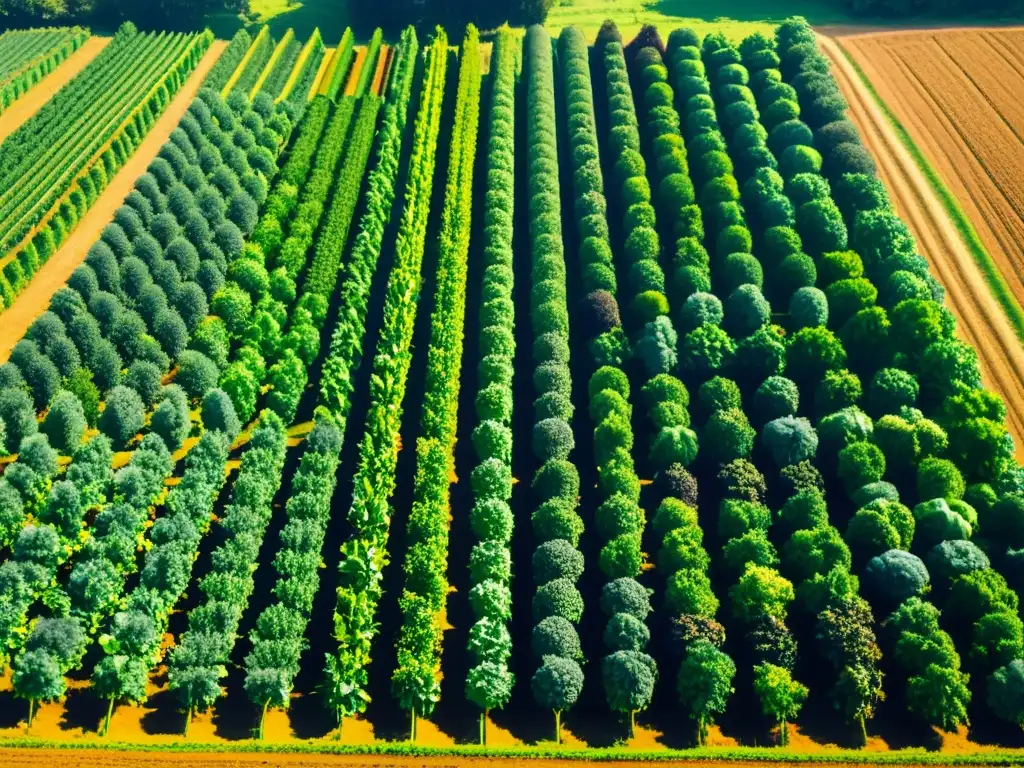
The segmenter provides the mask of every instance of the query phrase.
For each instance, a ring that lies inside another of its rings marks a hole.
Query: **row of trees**
[[[270,380],[273,387],[270,401],[287,420],[293,419],[300,395],[306,386],[308,368],[319,355],[321,330],[326,320],[328,305],[337,283],[339,265],[344,251],[373,143],[381,101],[375,95],[362,96],[344,152],[344,159],[335,178],[331,203],[324,215],[314,251],[305,273],[298,300],[291,315],[281,344],[267,356],[273,363],[270,368]],[[301,222],[301,227],[294,227],[282,247],[282,252],[295,244],[296,231],[314,223],[317,217],[309,214],[305,203],[298,207],[296,222]],[[319,170],[315,170],[307,185],[318,183]],[[326,138],[332,140],[333,121]]]
[[[305,637],[319,583],[319,568],[326,531],[331,515],[331,501],[336,486],[343,436],[341,429],[327,413],[319,413],[315,427],[308,436],[304,453],[293,478],[285,511],[286,521],[279,535],[280,545],[273,561],[277,576],[272,592],[274,599],[259,615],[249,637],[252,647],[244,662],[245,674],[244,688],[249,699],[262,710],[257,735],[262,738],[266,713],[269,707],[287,708],[302,652],[306,646]]]
[[[592,291],[585,297],[583,310],[591,324],[583,330],[595,369],[588,382],[589,411],[594,428],[594,452],[601,503],[595,513],[596,530],[603,544],[597,561],[607,581],[602,592],[602,609],[608,619],[603,638],[607,652],[601,668],[606,699],[611,709],[628,717],[630,737],[634,735],[635,713],[649,706],[657,675],[656,663],[645,651],[651,633],[644,622],[651,611],[648,591],[637,581],[643,566],[642,537],[646,521],[639,503],[641,488],[632,453],[634,446],[630,384],[622,367],[629,356],[629,346],[620,317],[614,281],[608,287]],[[565,28],[559,38],[559,56],[565,83],[566,113],[569,130],[569,150],[572,157],[577,227],[580,237],[579,260],[584,280],[596,265],[610,271],[612,258],[603,178],[598,153],[598,141],[588,50],[583,35],[577,28]]]
[[[392,212],[411,97],[412,80],[419,51],[418,39],[410,26],[402,34],[395,56],[395,74],[391,79],[385,103],[377,147],[377,163],[368,175],[366,207],[348,260],[345,265],[339,300],[348,310],[339,314],[322,372],[318,403],[342,425],[346,425],[354,386],[353,377],[361,365],[370,292],[383,244],[385,226]],[[328,653],[325,660],[326,686],[329,707],[335,712],[340,727],[344,717],[363,711],[367,702],[361,688],[351,685],[353,678],[365,685],[365,669],[341,662],[341,657]],[[363,574],[353,571],[354,583],[338,586],[338,599],[352,605],[358,597],[350,590],[357,589],[370,575],[375,563],[363,560]],[[361,653],[368,654],[368,646],[363,646]]]
[[[401,599],[402,623],[397,644],[397,665],[392,674],[392,692],[402,708],[429,717],[440,695],[441,654],[449,583],[447,578],[451,485],[455,470],[454,450],[457,434],[460,385],[462,376],[469,246],[472,218],[473,182],[479,121],[481,81],[478,30],[470,24],[466,29],[461,48],[456,101],[444,205],[441,214],[434,307],[431,317],[424,396],[416,445],[416,469],[413,485],[413,502],[406,525],[405,588]],[[494,436],[494,453],[511,458],[511,431]],[[501,559],[486,563],[508,581],[512,570],[501,573]]]
[[[583,598],[575,584],[583,572],[583,555],[577,550],[584,523],[577,512],[580,488],[579,470],[567,459],[575,446],[572,425],[572,378],[569,363],[569,319],[567,301],[567,276],[561,215],[553,54],[551,39],[541,26],[529,27],[523,52],[527,119],[528,206],[530,215],[529,236],[531,262],[530,311],[533,351],[534,420],[531,437],[532,453],[539,463],[531,482],[537,504],[530,518],[536,547],[531,568],[536,589],[532,607],[534,625],[531,646],[540,663],[530,682],[537,705],[555,712],[555,737],[560,740],[560,715],[577,701],[583,687],[581,643],[576,627],[584,611]],[[493,483],[506,498],[511,496],[512,476],[504,464],[478,466],[476,483]],[[509,588],[503,584],[497,596],[512,602]],[[509,366],[507,377],[510,383],[513,369]]]
[[[272,512],[272,502],[281,484],[286,450],[286,426],[274,412],[267,410],[260,415],[259,423],[252,433],[242,460],[241,469],[234,482],[231,499],[217,523],[226,534],[211,556],[212,567],[199,583],[202,599],[188,614],[188,628],[178,639],[168,659],[168,682],[187,714],[185,729],[186,737],[193,710],[210,707],[223,693],[220,680],[227,675],[227,668],[238,634],[239,624],[254,589],[253,577]]]
[[[402,410],[412,356],[411,345],[419,301],[423,260],[447,70],[448,40],[443,28],[438,28],[428,52],[420,108],[416,122],[403,211],[395,244],[394,265],[389,277],[382,325],[373,362],[369,407],[359,448],[360,458],[353,482],[353,497],[347,516],[354,534],[342,544],[340,564],[341,579],[334,619],[338,653],[328,661],[332,695],[339,718],[364,709],[366,697],[366,666],[370,659],[372,639],[377,635],[376,611],[382,593],[381,570],[386,557],[391,518],[390,499],[395,488]],[[415,704],[411,708],[413,731],[417,712]]]
[[[492,91],[489,126],[482,252],[484,263],[479,320],[479,340],[478,387],[475,398],[477,424],[472,435],[477,462],[471,475],[474,503],[470,516],[470,527],[476,540],[470,555],[470,605],[475,620],[466,643],[473,662],[466,679],[466,697],[481,709],[480,742],[486,743],[486,719],[490,710],[505,707],[511,696],[514,679],[509,667],[513,643],[507,626],[511,616],[511,541],[515,522],[509,502],[510,484],[475,483],[475,478],[485,474],[489,465],[498,463],[500,476],[512,477],[512,390],[504,381],[495,381],[487,372],[498,369],[512,371],[515,357],[515,322],[513,256],[515,164],[515,111],[516,65],[521,43],[509,29],[502,29],[496,41],[491,60]],[[496,600],[487,596],[499,593],[509,598]]]
[[[138,584],[127,596],[122,609],[112,616],[108,633],[101,636],[99,642],[105,653],[92,672],[91,686],[96,695],[109,701],[107,722],[116,702],[122,700],[142,702],[147,698],[148,676],[163,657],[162,641],[172,611],[187,589],[201,540],[211,525],[213,508],[226,479],[225,467],[231,445],[239,426],[228,399],[222,391],[212,389],[203,400],[203,410],[209,423],[198,444],[187,456],[185,470],[179,483],[168,493],[165,503],[167,512],[154,525],[150,533],[151,548],[147,551]]]

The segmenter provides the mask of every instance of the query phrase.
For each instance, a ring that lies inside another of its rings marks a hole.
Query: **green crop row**
[[[383,320],[369,384],[369,407],[359,450],[358,470],[354,473],[352,503],[346,515],[354,534],[341,546],[340,576],[334,620],[338,653],[328,659],[329,697],[339,719],[364,710],[368,695],[366,665],[370,662],[372,640],[377,635],[376,611],[382,592],[380,580],[387,557],[387,544],[391,518],[390,499],[394,489],[402,410],[411,358],[411,344],[417,313],[421,273],[447,70],[447,37],[443,29],[437,28],[433,43],[427,51],[427,67],[415,129],[405,199],[383,311]]]
[[[168,659],[168,689],[174,692],[187,714],[185,736],[193,710],[205,710],[222,696],[221,679],[226,677],[228,664],[238,636],[239,624],[254,589],[253,577],[272,512],[272,503],[281,485],[286,451],[286,426],[275,414],[268,410],[262,413],[247,445],[240,472],[232,488],[231,500],[216,523],[224,533],[224,540],[211,554],[211,568],[198,584],[203,595],[200,603],[188,611],[188,628],[178,639]]]
[[[355,52],[353,44],[353,35],[351,27],[347,27],[336,49],[330,66],[321,85],[320,94],[325,95],[334,102],[342,93],[350,72],[352,62],[355,56]]]
[[[511,579],[511,543],[514,519],[508,500],[492,488],[472,481],[478,468],[496,460],[511,477],[512,391],[505,383],[487,381],[483,369],[497,360],[503,368],[512,369],[515,351],[515,310],[512,295],[514,277],[512,252],[514,200],[516,60],[521,44],[508,28],[499,33],[491,63],[492,90],[487,151],[487,169],[482,252],[484,263],[480,313],[478,384],[475,406],[478,422],[472,436],[477,462],[470,479],[475,502],[470,513],[470,526],[477,541],[470,554],[469,600],[475,621],[469,632],[468,650],[474,662],[466,678],[466,696],[481,708],[481,741],[486,743],[486,719],[488,711],[506,706],[511,696],[514,678],[508,667],[513,645],[508,628],[511,604],[487,599],[494,580],[507,589]]]
[[[203,83],[203,87],[219,91],[224,88],[246,55],[252,43],[252,37],[244,28],[237,31],[229,44],[224,50],[213,67],[209,71]]]
[[[382,41],[382,29],[376,28],[366,49],[366,55],[363,61],[358,80],[356,84],[355,95],[357,98],[365,95],[373,79],[381,49]]]
[[[416,715],[429,716],[440,698],[441,653],[449,583],[447,579],[450,488],[455,469],[454,452],[463,357],[469,242],[471,232],[473,185],[479,119],[481,80],[478,30],[468,24],[461,48],[456,106],[440,235],[434,306],[431,318],[424,398],[416,447],[416,468],[413,487],[413,502],[406,526],[405,588],[401,599],[402,621],[397,644],[397,665],[392,674],[392,692],[402,708]]]

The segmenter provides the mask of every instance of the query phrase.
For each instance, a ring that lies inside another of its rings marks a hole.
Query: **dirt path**
[[[191,75],[188,81],[178,93],[150,131],[134,154],[115,176],[63,245],[34,275],[28,285],[11,306],[0,314],[3,332],[0,336],[0,362],[6,362],[13,347],[22,337],[33,321],[46,310],[50,298],[84,259],[90,246],[97,240],[104,226],[112,220],[113,214],[133,187],[136,179],[142,174],[175,128],[200,87],[204,78],[227,45],[226,41],[214,41]]]
[[[0,117],[0,141],[4,140],[42,107],[58,91],[80,72],[111,42],[111,38],[94,36],[85,41],[83,45],[47,76],[11,105]]]
[[[367,55],[367,46],[359,46],[355,48],[355,57],[352,64],[346,85],[342,92],[344,96],[354,96],[362,68],[364,66]]]
[[[957,318],[959,335],[977,350],[985,384],[1005,399],[1008,411],[1007,425],[1015,441],[1018,460],[1024,457],[1024,352],[1005,316],[991,295],[981,273],[918,166],[898,139],[893,129],[834,40],[820,36],[821,47],[832,61],[834,73],[851,108],[851,115],[878,164],[880,176],[890,191],[898,212],[910,226],[921,250],[946,290],[948,303]]]

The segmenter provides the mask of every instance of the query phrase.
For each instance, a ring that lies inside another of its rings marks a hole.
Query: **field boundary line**
[[[887,106],[864,71],[838,37],[834,41],[837,49],[852,67],[863,85],[892,127],[899,141],[922,173],[947,214],[982,274],[988,287],[1013,329],[1018,340],[1024,343],[1024,310],[1013,295],[991,255],[986,248],[966,213],[934,167],[923,153],[900,120]]]
[[[940,32],[1001,32],[1024,31],[1024,26],[1019,24],[1019,18],[1003,25],[993,24],[973,26],[960,25],[956,26],[932,26],[912,28],[888,27],[884,29],[872,29],[871,31],[855,32],[838,36],[827,36],[839,43],[843,39],[853,39],[862,40],[882,37],[903,36],[923,36]],[[840,48],[846,51],[840,43]]]
[[[587,763],[671,763],[676,765],[726,763],[747,765],[763,764],[949,766],[1024,766],[1024,750],[1012,750],[977,753],[938,753],[919,748],[876,753],[847,749],[812,752],[801,752],[775,747],[707,747],[703,748],[643,750],[624,748],[516,747],[484,747],[469,744],[435,747],[398,742],[391,742],[368,745],[347,745],[329,741],[315,742],[279,743],[250,740],[231,742],[208,742],[184,741],[160,743],[95,740],[65,741],[22,737],[0,740],[0,754],[25,750],[65,750],[69,752],[122,752],[191,754],[195,755],[258,754],[353,756],[438,757],[508,759],[520,762],[551,760]]]

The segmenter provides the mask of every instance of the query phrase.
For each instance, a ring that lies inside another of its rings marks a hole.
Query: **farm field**
[[[902,122],[964,208],[1018,304],[1024,301],[1020,240],[1024,232],[1024,201],[1019,187],[1020,159],[1024,145],[1024,115],[1013,87],[1024,71],[1021,47],[1024,42],[1024,29],[1000,28],[854,36],[839,39],[869,77],[879,95]]]
[[[834,42],[824,42],[844,91],[852,105],[852,116],[881,164],[881,175],[897,198],[901,213],[908,221],[925,255],[940,272],[963,337],[979,351],[984,378],[1011,405],[1008,415],[1010,427],[1019,453],[1024,443],[1024,354],[1017,334],[964,244],[961,235],[951,225],[941,204],[881,113]],[[1008,253],[993,237],[987,237],[985,244],[997,260],[1002,278],[1011,286],[1019,281],[1019,274],[1011,262],[1020,247],[1012,242]],[[966,208],[977,231],[990,234],[999,220],[981,214],[962,184],[958,189],[957,199]],[[932,133],[918,139],[930,158],[941,158],[947,172],[952,171],[946,151],[937,151],[934,144],[927,144],[938,134]],[[928,125],[913,117],[917,113],[898,107],[902,120],[913,119],[917,125]],[[970,164],[966,157],[954,165],[959,175]],[[937,33],[899,35],[924,41]],[[992,177],[980,170],[972,179],[985,178],[984,184],[992,184]],[[851,42],[873,38],[842,38],[838,45],[849,46]],[[879,83],[878,70],[873,69],[872,84]],[[973,126],[978,124],[973,119],[961,125]],[[969,32],[966,36],[975,37],[983,33]],[[896,103],[900,105],[907,103],[902,96]],[[959,39],[956,34],[950,34],[950,40]],[[894,72],[893,68],[887,67],[881,71]]]
[[[11,105],[23,96],[61,64],[87,41],[89,34],[87,30],[80,28],[58,28],[41,30],[11,30],[0,36],[0,56],[4,62],[0,69],[0,112],[6,111]]]
[[[947,221],[937,213],[832,44],[797,17],[769,27],[584,27],[501,29],[486,49],[475,27],[369,35],[359,47],[348,29],[332,49],[321,34],[265,25],[208,48],[175,81],[146,135],[4,314],[11,322],[0,378],[0,744],[49,747],[12,760],[68,761],[62,742],[115,749],[81,752],[84,765],[142,761],[129,747],[206,749],[187,759],[203,766],[277,759],[240,754],[256,747],[395,752],[394,765],[460,764],[464,744],[497,748],[496,758],[624,758],[934,762],[935,756],[1024,763],[1024,473],[1014,454],[1023,411],[1013,375],[1018,346],[991,346],[998,318]],[[123,29],[114,45],[183,46],[203,40]],[[352,755],[284,755],[280,764],[347,764]]]
[[[109,43],[111,38],[91,36],[69,58],[42,81],[4,110],[0,118],[0,142],[5,139],[31,117],[62,88],[85,68]]]

